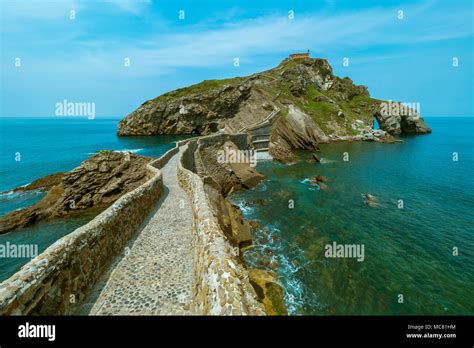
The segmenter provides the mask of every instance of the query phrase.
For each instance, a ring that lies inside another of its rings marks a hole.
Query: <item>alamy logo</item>
[[[249,163],[250,167],[255,167],[257,164],[257,152],[254,150],[241,150],[225,147],[225,149],[218,150],[218,158],[217,160],[219,164],[240,163]]]
[[[18,337],[23,338],[48,338],[48,341],[55,341],[55,325],[41,325],[29,324],[27,321],[26,324],[18,326]]]
[[[365,257],[365,246],[362,244],[337,244],[335,241],[331,244],[327,244],[325,247],[325,258],[357,258],[357,261],[360,262],[364,261]]]
[[[55,116],[87,116],[89,120],[95,118],[95,102],[70,102],[65,99],[61,102],[57,102],[55,105]]]
[[[400,103],[402,102],[393,102],[390,100],[387,102],[382,102],[380,105],[381,108],[380,111],[383,116],[420,116],[420,103],[416,102]]]
[[[38,254],[38,244],[18,244],[7,242],[4,244],[0,244],[0,258],[35,258]]]

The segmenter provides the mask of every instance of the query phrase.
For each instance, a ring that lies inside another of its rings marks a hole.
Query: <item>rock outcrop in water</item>
[[[249,274],[250,282],[256,291],[257,295],[264,305],[267,315],[288,315],[288,313],[284,301],[284,290],[277,282],[278,276],[273,272],[267,270],[255,269],[250,269]]]
[[[326,59],[286,59],[275,68],[246,77],[207,81],[167,93],[146,102],[118,123],[118,135],[190,134],[195,133],[206,135],[219,131],[234,134],[264,121],[273,112],[278,111],[278,116],[273,121],[269,136],[269,151],[275,158],[285,162],[290,162],[294,159],[291,150],[302,149],[313,151],[318,143],[337,141],[370,141],[393,142],[393,135],[408,133],[428,133],[432,131],[420,116],[408,108],[399,108],[400,112],[395,115],[383,109],[384,103],[398,104],[371,98],[366,87],[355,85],[349,77],[340,78],[334,75],[331,67]],[[373,129],[375,118],[379,123],[381,130],[377,131]]]
[[[5,194],[11,191],[14,192],[22,192],[34,190],[48,191],[54,186],[60,183],[65,173],[59,172],[60,173],[55,173],[47,175],[44,177],[35,180],[29,184],[25,186],[21,186],[11,190],[0,193],[1,194]]]
[[[147,180],[147,174],[146,165],[150,159],[133,154],[108,151],[101,151],[70,172],[53,175],[49,175],[44,178],[36,180],[21,190],[43,188],[48,191],[47,195],[33,206],[17,211],[11,212],[0,218],[0,234],[9,232],[19,228],[27,226],[39,221],[56,217],[66,217],[75,213],[92,209],[104,209],[125,193],[131,191]]]
[[[408,109],[401,113],[390,114],[386,114],[379,112],[376,113],[375,116],[380,126],[380,128],[385,130],[390,134],[403,134],[401,133],[410,134],[420,134],[431,133],[431,130],[419,115],[418,113],[411,109]],[[406,108],[401,107],[402,110]]]

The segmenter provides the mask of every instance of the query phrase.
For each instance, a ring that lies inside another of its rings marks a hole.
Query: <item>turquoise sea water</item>
[[[0,215],[35,203],[43,197],[44,193],[37,191],[33,191],[26,193],[12,193],[8,191],[16,187],[27,184],[39,178],[52,173],[71,170],[96,152],[103,150],[129,150],[142,156],[159,157],[174,145],[174,141],[184,138],[180,136],[124,137],[116,137],[118,119],[112,119],[60,118],[52,117],[50,118],[0,118],[0,192],[6,192],[0,195]],[[0,244],[12,243],[25,244],[38,244],[38,251],[41,252],[58,239],[91,220],[95,214],[89,213],[78,217],[41,222],[30,227],[0,236]],[[6,278],[18,270],[29,259],[0,259],[0,281]]]
[[[269,162],[259,162],[258,169],[268,178],[255,189],[236,193],[230,198],[242,206],[247,218],[256,220],[267,229],[265,234],[254,230],[256,247],[245,253],[246,260],[258,267],[272,269],[279,273],[286,290],[285,299],[292,314],[474,314],[474,235],[473,228],[474,188],[473,121],[468,118],[432,118],[427,120],[434,132],[430,135],[403,137],[404,142],[395,144],[358,143],[322,145],[321,149],[322,165],[306,163],[307,153],[300,153],[302,161],[292,167]],[[117,119],[0,119],[0,191],[5,191],[53,172],[71,170],[95,152],[103,149],[120,150],[128,149],[145,156],[159,156],[173,146],[172,142],[183,137],[143,137],[119,138],[115,136]],[[89,213],[79,218],[43,222],[16,232],[0,236],[0,243],[38,244],[40,252],[59,238],[93,218]],[[362,263],[352,259],[329,259],[324,257],[324,245],[333,243],[364,244],[365,258]],[[0,214],[31,204],[42,197],[41,193],[33,192],[21,195],[7,194],[0,196]],[[29,260],[23,259],[0,259],[0,281],[8,277]],[[308,184],[305,179],[315,175],[328,176],[328,189],[324,191]],[[379,207],[371,208],[363,203],[361,193],[370,193],[378,198]],[[452,161],[452,152],[459,152],[459,161]],[[459,247],[459,256],[452,256],[452,247]],[[403,199],[404,209],[397,209],[398,199]],[[344,151],[349,154],[349,162],[342,161]],[[403,294],[404,304],[398,303],[398,294]],[[15,161],[16,151],[21,153],[21,161]],[[264,204],[254,203],[257,198],[264,198]],[[290,198],[294,203],[294,209],[288,207]]]
[[[253,266],[275,270],[281,277],[281,282],[286,290],[285,299],[291,313],[323,315],[340,314],[410,314],[474,314],[474,136],[473,118],[426,118],[433,130],[433,134],[402,137],[403,143],[390,144],[362,143],[329,144],[321,146],[322,164],[307,163],[308,153],[300,153],[300,163],[290,166],[261,161],[256,168],[268,178],[254,189],[233,194],[230,199],[241,206],[247,218],[257,220],[267,232],[254,231],[255,246],[244,253],[246,258]],[[364,244],[365,260],[360,262],[353,258],[325,258],[325,246],[335,241],[339,244]],[[319,190],[304,180],[316,175],[327,176],[327,190]],[[363,193],[369,193],[377,197],[379,206],[373,207],[364,204]],[[453,256],[453,247],[459,248],[459,256]],[[349,156],[349,162],[342,161],[345,151]],[[458,152],[458,161],[453,161],[453,152]],[[403,200],[403,209],[399,209],[399,200]],[[399,295],[403,295],[403,303],[399,303]]]

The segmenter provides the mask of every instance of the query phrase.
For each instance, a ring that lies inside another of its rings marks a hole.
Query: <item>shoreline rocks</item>
[[[43,220],[54,218],[71,216],[83,211],[96,210],[100,212],[125,193],[131,191],[143,183],[148,179],[146,165],[151,159],[133,154],[108,151],[102,151],[83,162],[80,166],[69,172],[53,174],[37,180],[23,188],[19,188],[18,191],[23,191],[30,188],[43,188],[49,191],[45,197],[32,206],[8,213],[0,218],[0,234],[7,233]]]
[[[392,135],[405,134],[427,134],[432,132],[431,128],[427,125],[421,116],[414,110],[403,106],[402,103],[392,102],[385,103],[381,103],[380,109],[374,114],[381,129],[384,129],[388,133]],[[396,109],[396,112],[388,112],[384,110],[386,105],[389,105],[391,109]]]
[[[47,191],[51,189],[53,186],[58,185],[61,181],[65,174],[64,172],[60,172],[56,173],[50,174],[35,180],[29,184],[23,186],[17,187],[11,190],[3,191],[5,192],[0,192],[0,194],[5,194],[11,192],[23,192],[35,190]]]
[[[249,272],[250,283],[254,288],[260,301],[264,304],[265,310],[267,314],[272,316],[279,315],[289,315],[283,299],[284,297],[284,290],[278,283],[278,276],[273,272],[260,269],[250,269]]]
[[[352,136],[347,136],[329,135],[329,142],[341,142],[362,141],[374,142],[387,143],[395,143],[396,139],[393,136],[382,130],[375,130],[370,128],[366,128],[360,134]]]
[[[230,232],[233,242],[241,249],[250,246],[253,242],[251,232],[251,226],[247,220],[243,218],[242,213],[239,207],[224,199],[228,214],[223,217],[226,224],[226,229]]]

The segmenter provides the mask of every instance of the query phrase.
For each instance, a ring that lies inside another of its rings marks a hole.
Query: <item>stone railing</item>
[[[199,142],[211,143],[223,136],[219,135],[194,140],[188,143],[178,163],[178,179],[181,186],[189,195],[193,210],[194,220],[194,227],[196,235],[196,276],[197,280],[195,301],[194,302],[195,312],[206,315],[266,315],[262,304],[257,301],[256,293],[249,281],[248,271],[238,259],[238,249],[232,247],[221,229],[217,218],[213,213],[205,191],[203,179],[193,172],[195,168],[194,155]]]
[[[121,197],[108,208],[88,223],[58,240],[42,253],[22,267],[19,271],[0,284],[0,315],[52,315],[71,314],[74,310],[84,299],[109,263],[119,254],[123,251],[126,244],[138,230],[140,226],[158,201],[163,190],[162,176],[159,168],[163,167],[171,157],[179,151],[179,146],[185,145],[186,141],[176,143],[176,147],[170,150],[161,157],[146,165],[151,178],[139,187]]]

